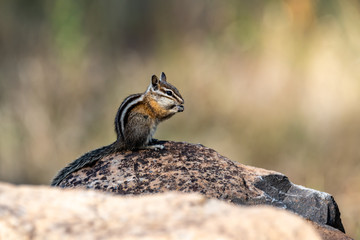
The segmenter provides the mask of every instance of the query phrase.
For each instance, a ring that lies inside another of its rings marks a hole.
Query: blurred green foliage
[[[113,120],[118,106],[127,95],[145,90],[152,74],[166,73],[170,82],[178,87],[185,99],[185,112],[160,125],[156,138],[202,143],[239,162],[282,172],[296,183],[331,193],[339,203],[345,226],[351,236],[360,238],[360,203],[360,111],[359,107],[360,93],[360,1],[309,0],[257,1],[234,0],[172,1],[166,0],[146,1],[130,0],[126,1],[16,0],[2,0],[0,7],[0,180],[16,183],[47,184],[59,169],[85,152],[114,141]]]

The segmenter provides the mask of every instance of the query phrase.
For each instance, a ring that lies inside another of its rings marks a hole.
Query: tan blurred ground
[[[331,193],[338,202],[346,230],[351,237],[360,238],[360,109],[360,5],[358,1],[294,1],[150,1],[33,1],[0,1],[0,180],[16,183],[47,184],[59,169],[85,152],[114,141],[113,120],[118,106],[127,95],[145,90],[152,74],[166,73],[170,82],[177,86],[185,99],[185,111],[160,126],[156,138],[200,143],[213,148],[226,156],[243,163],[279,171],[287,175],[295,183]]]

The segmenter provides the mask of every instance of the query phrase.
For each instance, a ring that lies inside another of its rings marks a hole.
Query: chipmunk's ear
[[[158,77],[156,75],[152,75],[151,84],[153,89],[156,90],[158,89],[159,81]]]
[[[162,81],[166,82],[166,76],[164,72],[161,73],[160,81]]]

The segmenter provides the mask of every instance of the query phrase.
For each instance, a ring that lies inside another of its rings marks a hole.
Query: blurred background
[[[259,1],[234,0],[224,1],[168,1],[132,1],[2,0],[0,4],[0,180],[18,184],[48,184],[57,171],[87,151],[106,145],[115,140],[113,120],[118,107],[126,96],[146,90],[152,74],[166,73],[169,81],[180,90],[185,100],[185,111],[159,126],[155,138],[201,143],[232,159],[245,164],[278,171],[287,175],[292,182],[332,194],[338,203],[345,228],[350,236],[360,239],[360,26],[360,1],[309,0]]]

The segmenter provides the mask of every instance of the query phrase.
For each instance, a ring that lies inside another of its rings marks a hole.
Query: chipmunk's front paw
[[[161,150],[165,148],[163,145],[157,144],[153,144],[155,145],[149,145],[144,148],[144,149],[148,149]]]

